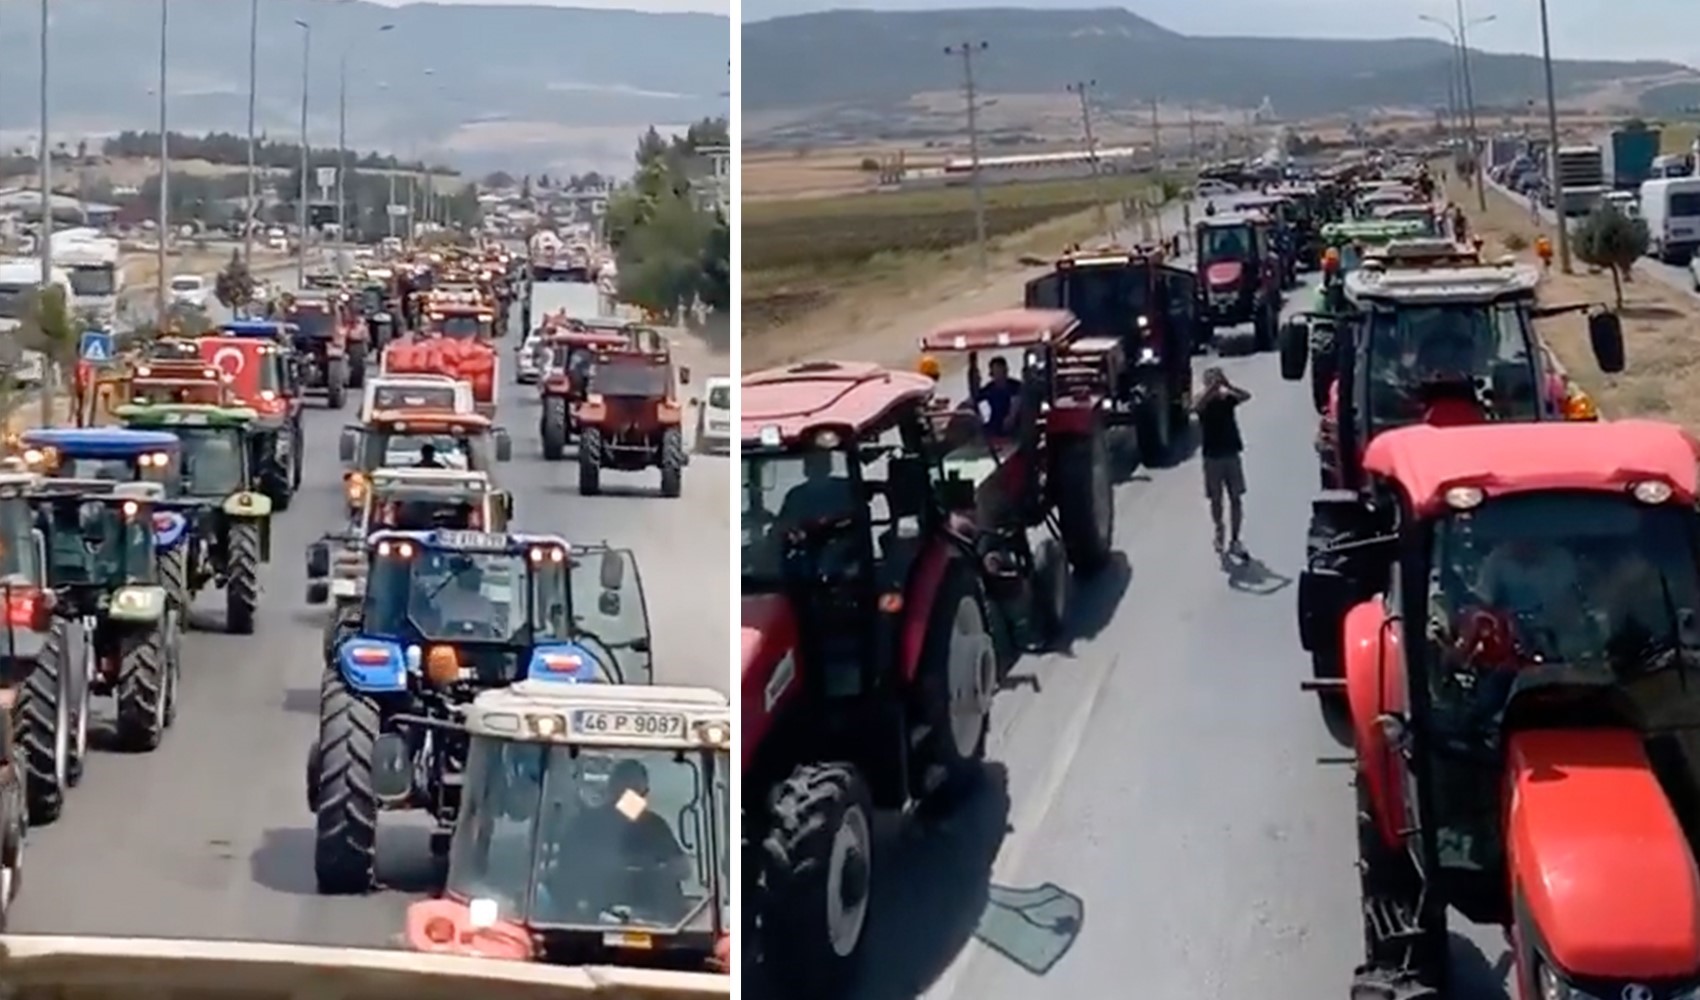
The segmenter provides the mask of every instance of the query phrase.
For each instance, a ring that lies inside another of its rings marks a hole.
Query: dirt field
[[[1572,375],[1593,397],[1606,417],[1639,416],[1673,420],[1700,432],[1700,301],[1653,278],[1638,278],[1625,286],[1624,331],[1628,362],[1626,372],[1616,376],[1602,375],[1595,366],[1588,344],[1585,321],[1578,314],[1543,322],[1541,331]],[[1538,234],[1554,239],[1550,226],[1534,224],[1527,209],[1489,189],[1487,214],[1476,211],[1477,195],[1454,180],[1446,188],[1448,197],[1465,208],[1474,230],[1486,238],[1489,253],[1509,253],[1503,241],[1514,232],[1531,247],[1515,255],[1534,263],[1533,244]],[[1589,301],[1611,304],[1614,286],[1608,273],[1589,274],[1589,268],[1577,260],[1574,275],[1561,274],[1556,264],[1543,287],[1542,298],[1553,303]]]

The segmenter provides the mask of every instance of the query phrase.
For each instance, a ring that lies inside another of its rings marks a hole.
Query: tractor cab
[[[660,493],[671,498],[682,494],[682,470],[688,459],[683,439],[683,411],[675,386],[690,383],[690,368],[675,365],[670,344],[653,328],[630,326],[624,346],[598,350],[589,369],[582,398],[569,406],[567,431],[578,435],[579,484],[582,495],[599,494],[603,470],[636,471],[652,468],[660,469]],[[544,419],[560,409],[545,398]],[[558,446],[545,451],[545,457],[561,454]],[[546,446],[560,439],[553,436],[545,439]]]
[[[973,485],[942,478],[931,441],[932,378],[864,364],[821,361],[745,375],[741,395],[742,601],[741,746],[745,843],[782,842],[793,846],[787,852],[750,851],[744,869],[769,888],[759,897],[761,939],[743,946],[766,964],[787,996],[839,995],[858,956],[870,900],[864,875],[873,851],[872,810],[900,810],[930,799],[948,800],[979,768],[998,663],[982,594],[984,566],[969,539],[973,524],[950,513],[973,509]]]
[[[164,459],[164,471],[160,481],[166,485],[167,495],[217,504],[235,496],[245,496],[257,479],[256,444],[250,431],[257,414],[245,408],[182,404],[165,405],[131,405],[119,408],[118,415],[131,433],[174,438],[174,447],[160,449],[153,461]]]
[[[477,410],[471,387],[467,383],[445,375],[419,373],[415,374],[375,376],[366,383],[360,412],[362,420],[370,420],[374,413],[422,411],[473,414]]]
[[[231,378],[220,370],[198,358],[187,360],[152,360],[133,369],[129,386],[130,402],[141,405],[174,404],[202,405],[215,407],[233,405],[235,401]]]
[[[1320,236],[1321,227],[1327,220],[1326,198],[1319,184],[1295,183],[1274,187],[1267,193],[1270,197],[1279,199],[1283,202],[1292,255],[1297,269],[1304,272],[1312,272],[1320,269],[1323,246]]]
[[[1196,224],[1194,237],[1197,277],[1207,318],[1216,327],[1253,323],[1257,349],[1272,347],[1280,314],[1283,280],[1281,255],[1276,243],[1273,223],[1262,213],[1234,213],[1205,218]]]
[[[429,336],[438,336],[453,340],[490,340],[494,334],[495,312],[476,291],[456,294],[435,293],[428,302],[424,318],[424,331]]]
[[[180,442],[175,435],[164,432],[105,427],[30,428],[21,434],[19,457],[26,471],[50,477],[111,482],[145,482],[168,483],[179,462]]]
[[[1343,677],[1333,682],[1347,702],[1359,798],[1357,841],[1367,951],[1353,990],[1372,995],[1429,996],[1447,992],[1447,911],[1509,932],[1515,995],[1523,997],[1681,997],[1700,981],[1695,803],[1700,795],[1700,630],[1700,520],[1696,514],[1697,440],[1677,425],[1627,419],[1597,424],[1560,423],[1393,430],[1371,442],[1364,465],[1381,501],[1337,541],[1334,565],[1306,570],[1299,582],[1303,629],[1346,650]]]
[[[415,951],[556,964],[626,966],[726,972],[731,928],[731,709],[726,696],[712,689],[623,685],[562,685],[522,681],[508,688],[479,694],[464,713],[468,745],[461,813],[449,849],[444,895],[407,908],[406,942]],[[635,854],[625,844],[640,834],[650,846]]]
[[[1074,250],[1057,259],[1050,273],[1026,282],[1025,303],[1029,310],[1067,310],[1080,323],[1071,340],[1071,367],[1081,368],[1092,355],[1102,359],[1105,380],[1101,390],[1113,403],[1115,420],[1134,424],[1142,460],[1151,465],[1163,464],[1172,453],[1187,425],[1192,388],[1192,356],[1211,341],[1210,322],[1198,312],[1198,283],[1192,272],[1171,262],[1160,249],[1112,247],[1097,251]]]
[[[1297,284],[1299,258],[1297,244],[1299,210],[1293,197],[1271,191],[1267,193],[1236,198],[1234,212],[1256,217],[1260,216],[1268,221],[1270,241],[1277,259],[1281,288],[1290,288]]]
[[[1395,259],[1392,266],[1372,258],[1339,284],[1335,309],[1325,314],[1336,330],[1328,353],[1315,356],[1320,368],[1312,378],[1326,382],[1326,397],[1317,443],[1325,489],[1358,489],[1363,448],[1384,430],[1424,422],[1447,426],[1461,423],[1538,421],[1567,418],[1565,379],[1553,367],[1534,327],[1537,320],[1588,310],[1590,337],[1601,370],[1621,372],[1624,361],[1620,319],[1590,303],[1540,307],[1535,298],[1540,272],[1510,260],[1485,265],[1467,254],[1438,260],[1431,257],[1406,266]],[[1289,380],[1301,379],[1313,352],[1302,325],[1290,324],[1282,330],[1282,374]]]

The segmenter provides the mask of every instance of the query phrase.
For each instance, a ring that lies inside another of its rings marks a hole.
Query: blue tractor
[[[307,760],[307,804],[316,813],[315,874],[322,894],[355,894],[371,890],[375,873],[378,815],[382,810],[426,810],[438,824],[431,841],[434,852],[445,852],[458,811],[468,741],[459,716],[479,692],[527,679],[564,683],[651,683],[653,672],[647,611],[635,561],[629,551],[602,546],[572,547],[560,537],[443,529],[431,531],[379,531],[367,538],[368,582],[357,612],[344,618],[322,680],[319,735]]]
[[[49,477],[117,482],[139,481],[165,483],[180,451],[179,438],[170,432],[103,427],[59,427],[25,430],[21,436],[22,459],[28,471]]]

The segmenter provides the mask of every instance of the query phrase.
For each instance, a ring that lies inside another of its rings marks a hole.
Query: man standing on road
[[[1228,554],[1242,560],[1248,556],[1241,540],[1245,484],[1242,461],[1243,441],[1237,421],[1237,407],[1251,398],[1250,393],[1230,383],[1221,368],[1213,366],[1203,372],[1204,389],[1194,401],[1193,408],[1198,417],[1205,492],[1209,504],[1214,531],[1214,547],[1218,554],[1224,553],[1223,499],[1226,494],[1230,514]]]

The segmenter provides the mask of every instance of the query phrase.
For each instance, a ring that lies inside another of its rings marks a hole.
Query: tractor
[[[416,467],[430,456],[437,468],[493,474],[495,464],[512,460],[512,441],[504,429],[492,427],[489,419],[476,414],[447,411],[402,409],[374,411],[363,425],[345,427],[339,442],[339,457],[345,467],[344,492],[350,517],[360,508],[371,476],[379,469]]]
[[[1031,309],[1070,311],[1079,321],[1074,349],[1083,362],[1088,346],[1106,360],[1103,389],[1113,421],[1133,424],[1142,462],[1153,467],[1167,464],[1184,440],[1190,419],[1193,354],[1212,341],[1212,328],[1197,307],[1197,280],[1188,269],[1175,265],[1158,247],[1112,247],[1070,250],[1055,261],[1050,272],[1025,284],[1025,304]]]
[[[174,404],[153,406],[135,405],[120,407],[117,412],[128,428],[168,431],[180,440],[180,450],[171,454],[177,463],[167,470],[167,494],[186,515],[185,538],[163,551],[159,563],[160,578],[177,606],[188,608],[198,593],[213,585],[225,590],[226,632],[242,636],[255,632],[260,566],[270,560],[272,499],[256,487],[254,454],[266,446],[264,437],[255,434],[256,413],[251,409]]]
[[[442,854],[461,808],[467,739],[442,730],[439,723],[456,722],[478,693],[528,679],[544,683],[623,682],[649,683],[653,677],[647,611],[630,552],[611,549],[572,550],[559,537],[440,529],[428,531],[378,531],[366,540],[369,577],[359,608],[326,664],[321,690],[319,736],[307,759],[307,801],[316,816],[315,873],[322,894],[359,894],[373,887],[379,811],[424,809],[435,822],[431,848]]]
[[[569,965],[593,964],[729,972],[732,883],[730,878],[731,708],[726,696],[713,689],[603,684],[563,685],[527,680],[476,696],[459,723],[441,723],[444,732],[470,739],[461,797],[465,807],[453,834],[442,897],[413,904],[407,910],[405,942],[415,951]],[[645,833],[671,847],[638,857],[621,849],[628,831]],[[387,771],[380,795],[404,795],[406,775]]]
[[[1341,282],[1329,320],[1336,325],[1328,404],[1320,421],[1317,439],[1322,491],[1313,502],[1307,538],[1307,572],[1349,568],[1355,550],[1341,543],[1376,500],[1362,464],[1368,448],[1384,432],[1415,424],[1446,427],[1484,423],[1526,423],[1568,420],[1566,391],[1534,327],[1536,320],[1589,310],[1588,327],[1596,362],[1604,373],[1622,372],[1625,360],[1620,318],[1589,303],[1541,307],[1534,297],[1540,273],[1514,262],[1487,264],[1464,259],[1441,266],[1404,269],[1370,258]],[[1342,653],[1337,622],[1318,618],[1327,611],[1300,603],[1300,641],[1313,660],[1314,679],[1331,727],[1338,730],[1343,703],[1337,699]],[[1280,359],[1284,378],[1302,379],[1312,345],[1301,326],[1284,328]]]
[[[653,330],[635,327],[630,345],[618,349],[598,351],[585,388],[584,398],[571,408],[571,421],[579,430],[578,457],[580,493],[588,497],[600,494],[603,470],[634,471],[659,467],[661,495],[672,499],[681,496],[683,470],[689,459],[683,437],[683,410],[676,395],[675,370],[669,343]],[[690,369],[681,366],[677,370],[677,385],[689,385]]]
[[[1275,227],[1269,217],[1260,213],[1222,214],[1199,221],[1195,228],[1194,245],[1197,249],[1197,267],[1203,311],[1213,328],[1250,323],[1253,328],[1253,350],[1266,351],[1276,346],[1282,308],[1285,266],[1275,239]]]
[[[746,375],[741,386],[741,447],[743,510],[740,756],[742,784],[745,947],[786,996],[841,998],[850,990],[867,923],[875,809],[909,814],[924,805],[941,811],[980,773],[999,668],[987,577],[1008,567],[988,567],[967,527],[977,500],[973,481],[939,476],[931,377],[864,364],[820,361]]]
[[[279,511],[287,510],[301,484],[305,460],[304,399],[288,328],[280,323],[244,321],[224,324],[217,334],[198,339],[201,360],[221,370],[228,378],[237,404],[253,410],[257,414],[251,430],[256,479]]]
[[[1391,428],[1370,442],[1361,464],[1378,498],[1334,542],[1351,555],[1340,564],[1306,571],[1299,581],[1300,602],[1317,610],[1310,623],[1347,651],[1337,687],[1347,703],[1357,801],[1355,867],[1365,952],[1350,980],[1350,996],[1434,1000],[1453,995],[1448,914],[1506,930],[1513,995],[1519,998],[1685,998],[1700,994],[1700,896],[1693,805],[1700,797],[1694,737],[1700,723],[1694,678],[1700,651],[1700,482],[1695,478],[1700,442],[1679,426],[1643,420]]]
[[[353,384],[348,332],[343,314],[343,304],[336,293],[301,291],[285,297],[281,304],[281,319],[290,326],[297,374],[303,388],[308,391],[323,391],[328,409],[339,410],[345,405],[347,389]]]
[[[579,433],[574,421],[574,409],[586,399],[599,352],[616,352],[633,343],[633,335],[625,330],[596,329],[579,324],[570,324],[566,328],[547,331],[536,346],[540,404],[539,431],[544,459],[552,461],[561,460],[567,444]]]

